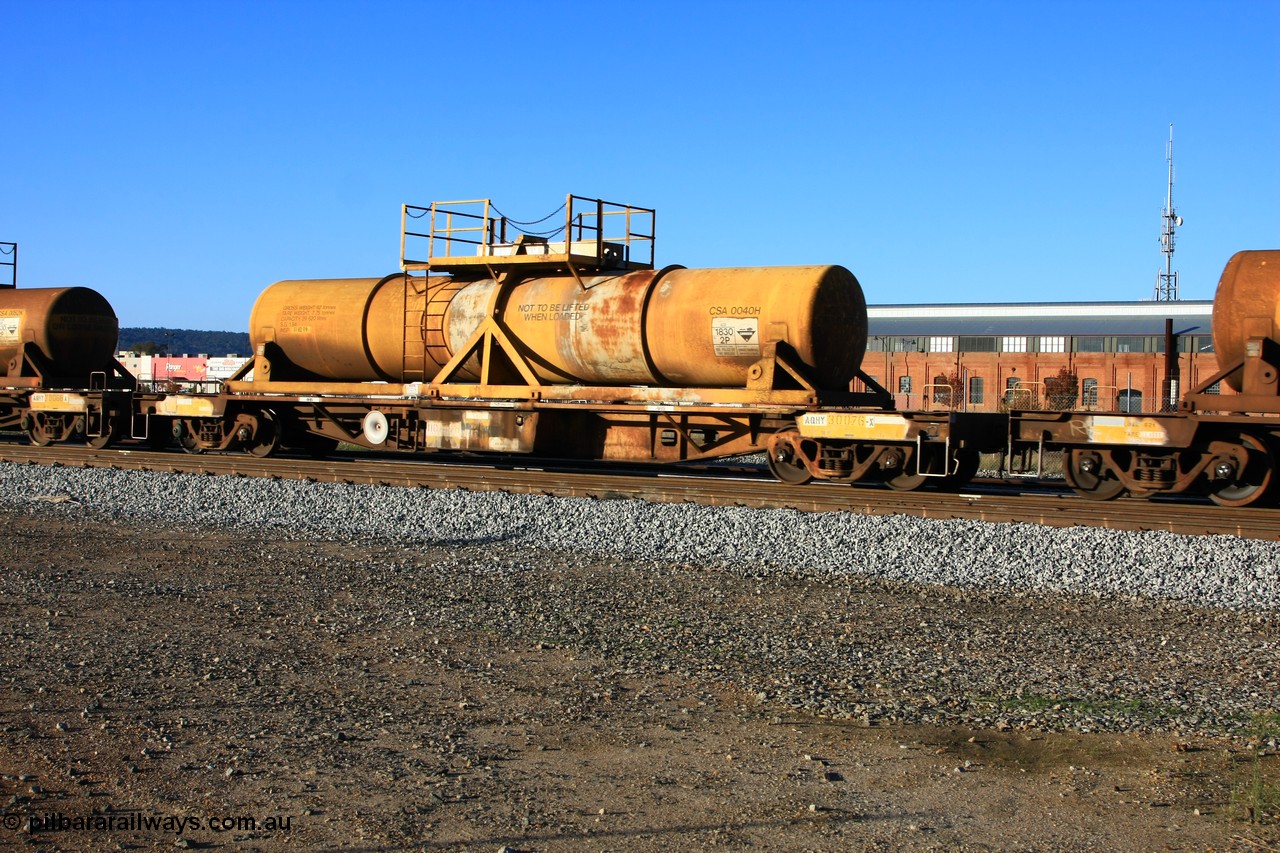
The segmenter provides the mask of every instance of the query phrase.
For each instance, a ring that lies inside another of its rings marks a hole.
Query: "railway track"
[[[671,469],[623,472],[469,462],[401,461],[383,458],[373,461],[344,457],[319,460],[308,458],[259,458],[244,454],[193,454],[132,450],[96,450],[79,446],[37,447],[0,443],[0,462],[269,478],[405,487],[452,488],[611,499],[632,498],[658,502],[691,502],[710,505],[785,508],[812,512],[843,511],[874,515],[897,514],[935,519],[967,519],[991,522],[1098,527],[1131,531],[1158,530],[1191,535],[1227,535],[1280,541],[1280,509],[1260,508],[1227,509],[1205,503],[1129,500],[1100,503],[1085,501],[1064,490],[1035,489],[1013,481],[976,481],[960,493],[908,492],[825,483],[792,486],[741,470],[672,473]]]

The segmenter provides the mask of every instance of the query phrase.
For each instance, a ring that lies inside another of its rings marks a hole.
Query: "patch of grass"
[[[1239,764],[1231,787],[1230,802],[1234,816],[1251,824],[1280,824],[1280,766],[1274,753],[1265,753],[1267,743],[1280,739],[1280,711],[1256,714],[1243,733],[1250,739],[1249,757]]]
[[[976,701],[994,706],[997,710],[1035,714],[1047,711],[1060,712],[1087,716],[1096,715],[1133,717],[1142,720],[1152,720],[1167,719],[1176,715],[1176,708],[1150,703],[1140,699],[1104,700],[1024,694],[1014,697],[976,696]]]

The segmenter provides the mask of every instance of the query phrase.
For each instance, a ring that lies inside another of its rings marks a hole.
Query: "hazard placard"
[[[0,316],[0,344],[11,345],[20,343],[20,337],[24,311],[8,312]]]
[[[721,357],[744,357],[759,358],[761,353],[757,318],[748,318],[716,317],[712,319],[712,337],[715,356]]]

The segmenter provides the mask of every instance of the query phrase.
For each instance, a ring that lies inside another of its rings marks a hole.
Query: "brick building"
[[[1157,412],[1166,406],[1165,320],[1174,321],[1180,393],[1215,375],[1218,365],[1211,336],[1212,301],[1047,303],[868,306],[869,336],[863,370],[894,394],[900,408],[964,408],[971,411],[997,411],[1003,405],[1022,408],[1093,408],[1112,411]],[[1077,378],[1075,395],[1065,394],[1054,379],[1063,370]]]

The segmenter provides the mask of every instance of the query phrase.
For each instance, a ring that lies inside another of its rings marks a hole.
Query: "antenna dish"
[[[1175,222],[1178,227],[1182,227],[1184,220],[1180,215],[1175,218]]]

